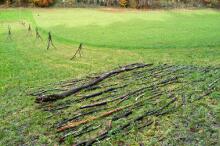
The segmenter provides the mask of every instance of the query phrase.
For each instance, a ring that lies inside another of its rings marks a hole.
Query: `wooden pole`
[[[36,39],[40,39],[43,40],[40,34],[39,33],[37,26],[35,29],[36,35]]]
[[[81,58],[81,54],[82,44],[81,42],[77,50],[74,55],[70,60],[72,60],[77,56],[75,55],[79,54]]]
[[[28,32],[31,32],[31,27],[29,23]]]
[[[12,34],[10,25],[8,25],[8,34],[7,39],[13,40],[12,39]]]
[[[48,35],[48,42],[47,49],[48,51],[51,45],[55,48],[56,48],[53,43],[52,38],[51,32],[49,32]]]

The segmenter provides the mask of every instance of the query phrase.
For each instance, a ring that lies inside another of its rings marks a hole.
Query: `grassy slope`
[[[85,75],[91,72],[97,72],[105,69],[109,69],[121,64],[140,61],[158,63],[162,62],[169,63],[187,64],[208,65],[219,65],[220,59],[220,12],[212,10],[202,10],[188,11],[184,10],[176,11],[155,11],[139,12],[135,11],[123,12],[104,12],[99,10],[81,9],[61,9],[41,10],[36,9],[32,10],[15,9],[13,10],[0,10],[0,96],[1,94],[0,103],[0,145],[10,145],[26,143],[53,143],[54,137],[46,137],[47,134],[53,132],[44,122],[47,115],[36,108],[33,97],[30,97],[24,94],[30,87],[34,87],[56,81]],[[57,49],[52,49],[46,52],[46,42],[36,41],[34,37],[30,37],[27,33],[26,29],[17,20],[24,20],[32,25],[36,25],[40,27],[41,32],[46,41],[46,32],[50,30],[52,32]],[[79,42],[83,42],[85,46],[83,53],[83,58],[72,61],[68,61]],[[7,28],[8,23],[12,26],[13,41],[6,40]]]
[[[53,30],[54,33],[59,34],[59,36],[77,42],[84,42],[87,44],[95,46],[113,48],[124,48],[128,49],[141,48],[161,49],[166,48],[198,48],[210,46],[219,46],[220,44],[218,37],[220,34],[220,28],[216,24],[220,23],[220,15],[218,11],[207,10],[191,11],[165,11],[133,12],[135,11],[127,12],[105,12],[93,10],[86,10],[81,9],[77,10],[55,10],[44,15],[45,11],[38,12],[34,15],[37,24],[47,29]],[[214,29],[216,33],[209,33],[213,31]],[[64,13],[66,17],[62,17]]]

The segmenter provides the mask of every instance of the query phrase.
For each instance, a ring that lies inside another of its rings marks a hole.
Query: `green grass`
[[[184,64],[192,64],[202,66],[213,65],[217,66],[220,65],[220,12],[215,10],[208,9],[200,10],[140,11],[130,11],[110,12],[97,9],[1,9],[0,14],[0,102],[0,145],[38,144],[49,143],[56,143],[54,137],[50,128],[45,121],[47,114],[41,111],[34,102],[34,97],[27,96],[26,93],[31,88],[57,81],[86,75],[92,72],[97,72],[113,68],[119,65],[134,62],[159,63]],[[34,33],[31,37],[26,30],[19,22],[24,21],[32,26],[38,26],[43,37],[44,41],[35,40]],[[73,61],[69,61],[80,42],[84,43],[83,58],[78,58]],[[46,50],[47,31],[51,31],[57,49]],[[12,33],[13,41],[7,40],[7,27],[9,24],[12,29]]]
[[[95,10],[83,10],[63,10],[45,15],[44,12],[39,12],[34,15],[37,24],[42,27],[52,31],[61,38],[65,38],[74,42],[80,42],[97,47],[120,48],[132,49],[149,48],[153,49],[188,48],[215,47],[220,45],[218,37],[220,34],[220,27],[215,24],[220,24],[220,15],[218,11],[209,10],[189,11],[160,11],[138,12],[121,12],[116,13],[112,12],[109,13]],[[66,17],[62,17],[64,13]],[[51,22],[46,20],[51,19]]]

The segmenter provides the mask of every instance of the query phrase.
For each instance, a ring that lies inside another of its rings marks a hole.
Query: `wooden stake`
[[[55,48],[56,48],[53,43],[52,38],[51,32],[49,32],[48,35],[48,42],[47,49],[48,51],[51,45]]]
[[[24,27],[25,26],[25,22],[22,21],[21,23]]]
[[[31,32],[31,27],[29,23],[28,32]]]
[[[12,35],[11,28],[8,24],[8,34],[7,39],[13,40],[12,39]]]
[[[81,42],[77,50],[74,55],[70,60],[72,60],[77,56],[75,55],[79,54],[81,58],[81,54],[82,44]]]
[[[40,34],[39,33],[37,26],[35,29],[36,35],[36,39],[40,39],[43,40]]]

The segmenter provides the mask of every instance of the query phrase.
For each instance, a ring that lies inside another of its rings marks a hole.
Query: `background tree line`
[[[0,4],[8,6],[32,6],[47,7],[53,5],[57,6],[58,7],[95,7],[99,6],[112,7],[122,7],[139,8],[137,9],[144,8],[174,8],[195,7],[220,7],[220,0],[0,0]]]

